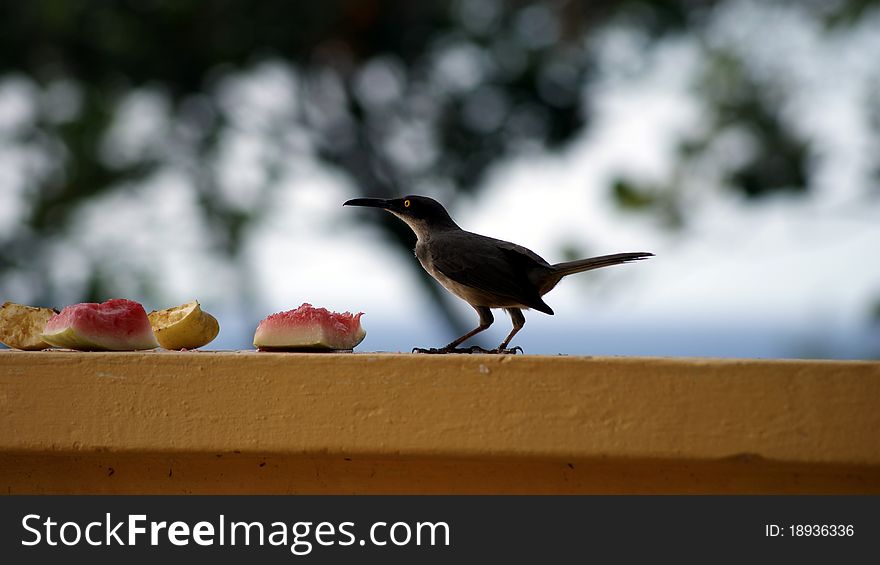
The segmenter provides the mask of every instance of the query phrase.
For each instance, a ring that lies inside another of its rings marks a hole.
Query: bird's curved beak
[[[343,205],[348,206],[374,207],[388,210],[391,206],[390,201],[376,198],[357,198],[346,201]]]

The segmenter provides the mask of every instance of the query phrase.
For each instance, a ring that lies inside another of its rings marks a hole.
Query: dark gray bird
[[[494,320],[491,308],[503,308],[510,315],[513,325],[512,331],[493,353],[515,353],[507,348],[511,340],[526,322],[521,309],[534,309],[552,316],[553,310],[541,299],[566,275],[652,257],[652,253],[643,252],[621,253],[555,264],[551,264],[527,248],[508,242],[465,231],[458,226],[440,203],[428,197],[412,195],[394,199],[359,198],[346,201],[343,205],[381,208],[393,214],[408,224],[417,237],[415,254],[425,270],[449,291],[469,303],[478,312],[479,326],[440,349],[414,349],[426,353],[472,352],[481,348],[456,349],[461,343],[490,327]]]

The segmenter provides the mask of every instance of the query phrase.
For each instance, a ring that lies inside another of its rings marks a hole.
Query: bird
[[[576,273],[648,258],[655,254],[647,252],[619,253],[553,264],[549,263],[530,249],[510,242],[466,231],[455,222],[441,203],[427,196],[411,195],[393,199],[357,198],[348,200],[342,205],[378,208],[389,212],[407,224],[417,237],[414,252],[422,267],[447,290],[472,306],[479,316],[479,325],[441,348],[413,348],[416,353],[510,353],[523,352],[520,347],[508,349],[510,342],[525,324],[524,309],[533,309],[552,316],[554,312],[542,297],[554,288],[563,277]],[[509,314],[513,328],[502,343],[495,350],[486,350],[480,347],[458,348],[460,344],[489,328],[495,320],[491,309],[503,309]]]

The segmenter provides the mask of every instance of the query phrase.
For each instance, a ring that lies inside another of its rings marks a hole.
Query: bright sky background
[[[459,201],[451,213],[464,228],[526,245],[552,262],[563,246],[575,246],[593,254],[649,250],[658,255],[650,261],[567,278],[546,299],[558,313],[554,317],[532,312],[516,342],[534,353],[625,353],[740,356],[859,355],[878,344],[879,335],[870,331],[869,307],[880,291],[880,260],[875,259],[880,238],[880,204],[863,196],[870,189],[867,148],[877,146],[859,113],[865,85],[878,77],[877,68],[866,63],[865,53],[880,52],[877,22],[866,22],[864,32],[826,42],[795,10],[762,12],[745,3],[718,17],[719,21],[739,21],[736,29],[720,26],[717,39],[740,52],[762,72],[771,73],[786,64],[801,87],[790,102],[804,129],[822,144],[821,185],[807,198],[783,196],[758,204],[708,185],[693,197],[693,223],[681,234],[658,228],[654,219],[623,212],[610,200],[606,186],[615,172],[632,170],[642,178],[662,178],[671,165],[670,148],[680,132],[699,127],[699,109],[687,89],[697,61],[693,44],[672,42],[646,57],[633,49],[639,43],[618,29],[604,39],[601,61],[608,71],[593,100],[597,123],[560,154],[530,154],[495,167],[477,201]],[[255,266],[267,291],[264,301],[269,311],[307,300],[337,308],[363,310],[369,334],[364,349],[399,349],[442,342],[451,336],[433,330],[430,320],[440,318],[416,288],[415,275],[365,227],[348,223],[357,212],[338,206],[352,193],[342,179],[317,175],[293,190],[254,240]],[[500,341],[510,328],[503,313],[499,314],[489,342]],[[784,59],[773,56],[782,50],[793,55]],[[468,305],[461,304],[462,314],[471,315]]]
[[[601,82],[590,91],[595,123],[559,153],[534,151],[496,165],[477,199],[460,199],[449,210],[463,228],[526,245],[551,262],[563,260],[561,249],[574,247],[586,255],[649,250],[658,256],[648,261],[570,277],[544,298],[557,315],[526,312],[527,324],[514,341],[528,353],[678,355],[777,357],[807,356],[858,357],[880,352],[880,333],[869,312],[880,293],[880,201],[871,169],[880,145],[867,126],[865,96],[880,83],[876,54],[880,52],[880,19],[868,17],[854,33],[828,37],[794,7],[762,8],[760,2],[731,2],[726,12],[717,13],[706,37],[742,54],[755,71],[771,77],[783,67],[794,86],[786,102],[789,116],[816,145],[819,185],[806,197],[784,196],[752,203],[702,178],[688,189],[691,223],[680,233],[664,229],[653,216],[622,212],[609,198],[608,181],[622,171],[647,180],[666,178],[671,167],[673,146],[680,133],[700,128],[702,116],[689,88],[699,61],[694,44],[678,39],[645,54],[638,37],[619,27],[594,40],[599,49]],[[48,275],[81,285],[91,267],[76,254],[81,247],[130,265],[131,288],[145,257],[161,274],[158,290],[168,304],[145,304],[149,310],[197,299],[221,320],[222,332],[212,348],[246,348],[260,317],[307,302],[336,310],[363,311],[367,337],[359,350],[408,350],[415,346],[441,346],[454,337],[418,283],[419,273],[402,262],[416,260],[393,252],[357,215],[373,212],[341,207],[345,199],[363,194],[344,177],[302,156],[291,159],[269,215],[249,237],[242,266],[252,289],[247,304],[230,301],[230,289],[239,284],[230,266],[211,256],[191,212],[194,197],[183,176],[171,169],[142,185],[98,201],[79,216],[74,236],[57,242]],[[269,145],[259,132],[289,108],[295,77],[269,61],[220,85],[229,110],[242,126],[230,139],[221,165],[227,172],[219,197],[238,200],[243,206],[260,197],[259,160],[280,148]],[[169,131],[162,97],[145,91],[132,98],[106,151],[124,161]],[[0,215],[0,230],[15,230],[26,195],[15,191],[16,177],[46,166],[0,139]],[[17,120],[27,119],[34,88],[19,76],[0,79],[0,133],[13,131]],[[500,342],[511,326],[500,310],[485,344]],[[27,280],[10,283],[8,299],[26,295]],[[302,132],[291,131],[289,143],[308,149],[308,140]],[[460,312],[476,323],[476,315],[462,302]]]

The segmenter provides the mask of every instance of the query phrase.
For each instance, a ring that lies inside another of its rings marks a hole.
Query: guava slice
[[[123,351],[153,349],[159,345],[154,335],[147,315],[142,305],[137,302],[125,299],[113,299],[102,303],[84,303],[68,306],[48,320],[42,334],[43,340],[57,347],[85,350],[100,350]]]
[[[41,338],[41,334],[48,320],[57,313],[54,309],[28,306],[9,302],[5,302],[0,308],[0,342],[11,348],[23,350],[40,350],[49,348],[52,346]]]
[[[360,323],[361,313],[356,314],[331,312],[324,308],[314,308],[311,304],[305,303],[298,308],[270,315],[259,323],[255,333],[254,346],[263,351],[320,351],[351,350],[363,340],[366,334]]]
[[[163,310],[149,312],[148,317],[154,334],[160,346],[169,350],[192,349],[201,347],[211,342],[218,334],[220,329],[219,324],[215,317],[202,310],[198,301],[193,301],[179,306]]]

